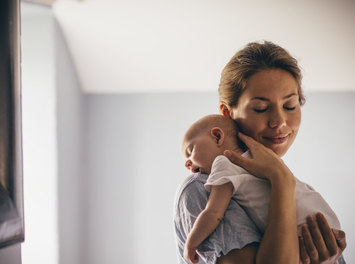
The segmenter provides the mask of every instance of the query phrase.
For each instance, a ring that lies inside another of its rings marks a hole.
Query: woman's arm
[[[229,251],[227,255],[223,255],[219,257],[216,264],[255,264],[256,262],[255,257],[256,259],[257,252],[259,245],[260,244],[255,242],[247,245],[241,249],[234,249],[230,251]]]
[[[271,183],[271,192],[268,222],[265,233],[256,255],[256,263],[299,263],[299,245],[297,231],[296,206],[295,197],[295,179],[292,173],[278,156],[271,150],[265,147],[251,138],[239,133],[239,138],[244,142],[252,153],[253,159],[246,159],[229,150],[225,154],[232,162],[241,166],[257,177],[268,179]]]
[[[192,263],[197,263],[199,259],[197,252],[197,248],[216,228],[222,219],[226,209],[229,203],[232,196],[233,187],[232,183],[228,182],[228,183],[221,185],[212,185],[210,195],[206,207],[199,215],[196,220],[190,233],[187,238],[184,251],[184,259]]]
[[[294,194],[281,193],[277,194],[279,187],[285,191],[282,187],[283,183],[279,182],[280,185],[273,185],[272,193],[276,192],[276,195],[271,195],[269,217],[266,231],[258,250],[256,263],[262,263],[263,259],[267,263],[270,257],[276,257],[287,258],[284,254],[290,253],[294,256],[294,249],[298,249],[294,245],[294,236],[287,231],[287,227],[291,222],[286,221],[296,221],[296,218],[291,219],[292,217],[287,220],[287,209],[291,212],[297,209],[285,208],[290,201],[293,205],[294,198],[289,200]],[[345,232],[338,230],[332,230],[325,219],[322,214],[317,214],[317,221],[312,221],[312,217],[307,219],[309,228],[304,228],[302,231],[303,238],[299,242],[300,253],[298,253],[303,264],[334,264],[340,257],[346,246]],[[270,159],[263,155],[267,153],[264,146],[256,142],[252,139],[240,133],[240,139],[244,141],[251,151],[255,162],[243,158],[232,152],[227,152],[231,155],[229,158],[232,162],[241,166],[248,170],[253,174],[262,178],[268,179],[273,176],[268,173],[274,171],[269,168],[275,165],[276,175],[283,171],[277,168],[288,168],[283,163],[281,159],[275,163]],[[291,256],[285,263],[290,263],[294,260]],[[239,263],[239,259],[235,259],[235,262],[224,262],[227,263]],[[284,175],[290,175],[286,169]],[[282,240],[287,242],[282,246]],[[282,197],[287,197],[284,201]],[[286,233],[282,232],[286,228]],[[290,236],[291,240],[286,239]],[[275,242],[274,237],[278,239]],[[278,263],[276,261],[271,263]]]

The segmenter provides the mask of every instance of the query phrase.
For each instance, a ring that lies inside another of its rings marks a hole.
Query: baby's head
[[[233,150],[242,153],[243,151],[238,143],[237,134],[239,130],[237,125],[231,118],[221,115],[207,115],[196,122],[185,132],[181,145],[181,152],[185,162],[185,166],[194,173],[198,172],[210,174],[213,160],[219,155],[223,155],[224,150]]]

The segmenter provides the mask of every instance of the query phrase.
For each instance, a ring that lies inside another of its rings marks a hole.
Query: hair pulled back
[[[301,70],[296,59],[292,57],[288,51],[273,43],[265,40],[263,43],[253,42],[248,44],[234,55],[222,71],[220,84],[218,90],[219,92],[220,104],[224,104],[231,108],[237,106],[239,98],[245,90],[248,78],[252,75],[263,70],[280,69],[287,71],[293,75],[298,85],[299,102],[302,106],[305,102],[305,97],[301,88],[302,75]]]

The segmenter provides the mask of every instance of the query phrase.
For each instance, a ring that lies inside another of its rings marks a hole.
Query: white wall
[[[180,140],[183,132],[194,120],[211,111],[211,107],[217,110],[217,94],[191,94],[85,95],[85,152],[85,197],[86,205],[85,260],[85,264],[104,263],[172,263],[176,260],[172,219],[174,193],[181,180],[188,174],[180,154]]]
[[[57,204],[58,200],[57,191],[57,152],[56,129],[56,107],[55,64],[54,29],[54,19],[49,7],[40,6],[40,15],[23,14],[21,18],[22,72],[22,108],[23,130],[23,155],[24,201],[25,235],[25,241],[22,245],[22,260],[24,264],[37,263],[58,264],[58,219]]]
[[[86,160],[85,187],[86,215],[85,263],[174,263],[176,258],[172,224],[173,197],[178,185],[188,173],[183,164],[179,147],[182,135],[191,123],[206,114],[218,112],[218,98],[217,93],[177,93],[171,94],[103,95],[85,95],[85,145]],[[355,256],[351,249],[355,246],[354,238],[350,235],[355,232],[352,222],[355,215],[351,207],[355,197],[352,187],[352,176],[354,172],[355,141],[352,135],[355,128],[355,93],[308,93],[308,100],[303,110],[303,124],[298,138],[290,152],[284,159],[298,177],[308,182],[323,194],[339,216],[342,225],[348,236],[348,248],[344,255],[349,264],[355,261]]]
[[[25,212],[25,242],[22,246],[23,264],[55,264],[60,263],[67,264],[82,263],[83,225],[83,211],[81,187],[82,183],[82,129],[82,96],[73,63],[60,29],[55,21],[50,7],[26,3],[22,3],[22,83],[23,105],[24,200]]]
[[[75,69],[64,38],[60,29],[56,22],[54,26],[56,47],[56,90],[57,102],[56,107],[57,129],[58,159],[58,219],[59,241],[59,264],[77,264],[82,263],[83,256],[82,252],[83,240],[83,223],[84,219],[83,212],[82,184],[86,181],[82,174],[83,155],[82,154],[82,140],[84,131],[82,129],[83,118],[82,107],[82,95]]]

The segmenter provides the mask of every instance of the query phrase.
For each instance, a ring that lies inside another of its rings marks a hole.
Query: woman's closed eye
[[[265,112],[270,108],[268,107],[264,108],[254,108],[253,110],[258,113],[263,113]],[[296,109],[296,106],[292,107],[288,107],[284,106],[284,109],[288,111],[292,111]]]
[[[258,113],[263,113],[267,111],[269,107],[261,109],[259,108],[254,108],[254,111]]]
[[[296,105],[295,107],[285,107],[283,108],[289,111],[292,111],[296,109]]]
[[[283,105],[284,109],[288,111],[292,111],[296,109],[299,103],[297,99],[297,97],[293,97],[292,100],[290,100]]]

